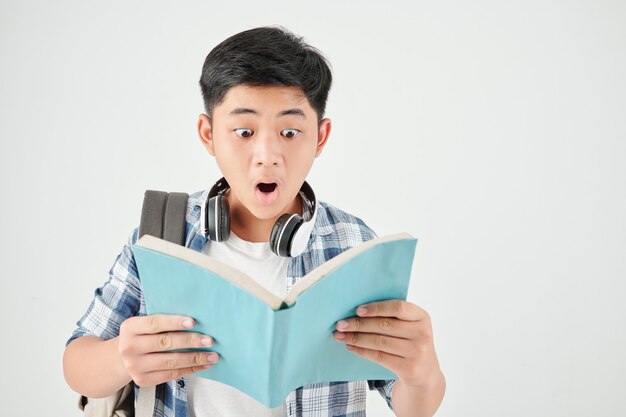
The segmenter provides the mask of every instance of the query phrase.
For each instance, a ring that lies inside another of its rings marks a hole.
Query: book
[[[242,272],[203,253],[145,234],[131,247],[141,283],[147,314],[179,314],[195,318],[195,327],[189,330],[209,335],[214,338],[214,345],[200,350],[219,352],[220,360],[214,365],[193,375],[225,383],[247,394],[268,407],[279,406],[292,390],[304,385],[323,382],[383,379],[397,379],[396,375],[384,367],[347,350],[344,343],[333,339],[336,321],[356,316],[355,310],[360,304],[391,299],[406,300],[417,239],[406,233],[372,239],[345,251],[319,266],[300,279],[282,299]]]

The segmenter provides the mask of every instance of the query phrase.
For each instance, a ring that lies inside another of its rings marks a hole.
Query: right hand
[[[183,316],[158,314],[146,316],[137,316],[129,318],[121,324],[119,337],[118,350],[124,365],[132,379],[139,386],[152,386],[190,374],[208,368],[217,362],[219,355],[215,352],[200,351],[192,352],[165,352],[169,350],[191,348],[207,348],[213,345],[213,338],[200,333],[181,331],[193,327],[194,323],[193,319]]]

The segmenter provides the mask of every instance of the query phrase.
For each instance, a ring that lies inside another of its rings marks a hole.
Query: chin
[[[265,207],[259,208],[257,207],[250,211],[255,217],[261,220],[270,220],[278,217],[287,212],[284,210],[278,210],[275,208],[269,207]]]
[[[286,205],[283,203],[276,202],[270,205],[261,205],[256,202],[247,209],[256,217],[261,220],[270,220],[276,218],[285,213],[289,213],[289,204]]]
[[[255,199],[251,199],[251,201],[243,202],[242,200],[242,205],[255,217],[259,219],[264,220],[272,218],[274,214],[278,209],[276,204],[269,205],[265,205],[261,204],[257,201]]]

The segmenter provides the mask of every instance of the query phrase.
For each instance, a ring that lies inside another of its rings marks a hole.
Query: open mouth
[[[276,183],[264,183],[262,182],[257,185],[257,188],[263,193],[268,194],[272,193],[276,189],[277,185]]]

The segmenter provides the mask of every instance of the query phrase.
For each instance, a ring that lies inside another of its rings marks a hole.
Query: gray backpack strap
[[[172,192],[169,194],[165,209],[165,217],[163,233],[163,239],[185,246],[186,230],[186,217],[188,193]]]
[[[149,234],[162,239],[163,233],[163,221],[168,192],[150,190],[145,190],[140,222],[138,239],[145,234]]]
[[[161,191],[150,190],[146,190],[143,203],[139,229],[139,238],[145,234],[149,234],[183,246],[185,245],[186,231],[186,214],[188,194],[175,192],[169,193]],[[152,417],[154,412],[155,405],[156,387],[140,387],[135,407],[135,417]]]
[[[143,203],[138,238],[145,234],[149,234],[156,237],[185,246],[186,225],[185,221],[188,197],[187,193],[174,192],[170,193],[153,190],[146,190]]]

